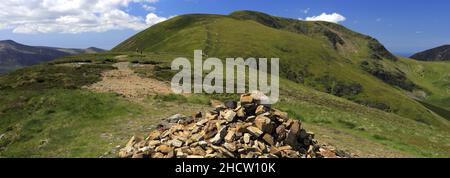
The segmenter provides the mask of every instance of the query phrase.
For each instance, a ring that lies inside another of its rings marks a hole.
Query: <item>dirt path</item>
[[[118,68],[117,70],[113,70],[102,73],[102,81],[96,83],[86,87],[88,89],[98,92],[111,92],[116,93],[128,98],[142,98],[146,96],[150,96],[158,94],[167,94],[171,93],[171,87],[166,83],[162,82],[155,79],[147,78],[143,78],[137,75],[134,71],[129,68],[129,62],[120,62],[113,65]]]

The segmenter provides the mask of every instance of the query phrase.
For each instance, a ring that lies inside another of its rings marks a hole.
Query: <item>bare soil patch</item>
[[[112,65],[118,69],[112,70],[102,73],[102,79],[101,81],[86,87],[87,89],[98,92],[109,92],[116,93],[128,98],[142,98],[146,96],[150,96],[158,94],[169,94],[172,92],[170,87],[167,83],[154,79],[148,78],[144,78],[137,75],[134,71],[129,68],[129,62],[120,62]]]

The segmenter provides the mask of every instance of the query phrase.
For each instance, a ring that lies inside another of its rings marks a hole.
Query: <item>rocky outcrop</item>
[[[349,157],[345,152],[339,151],[328,146],[319,144],[314,138],[314,133],[308,132],[302,127],[302,123],[298,120],[290,119],[287,113],[259,103],[258,95],[246,94],[241,96],[240,102],[229,101],[224,103],[214,101],[215,110],[205,113],[196,113],[191,117],[178,114],[163,120],[156,130],[152,132],[145,138],[136,136],[132,137],[125,148],[121,149],[119,156],[122,158],[326,158]]]
[[[379,41],[374,38],[370,37],[368,37],[368,45],[370,57],[373,59],[379,59],[377,60],[386,59],[393,61],[397,61],[398,59],[398,58],[385,48],[386,47],[379,42]]]

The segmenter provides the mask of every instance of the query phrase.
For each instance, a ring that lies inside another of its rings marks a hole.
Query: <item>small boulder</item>
[[[226,135],[224,139],[225,139],[226,142],[232,142],[234,140],[236,131],[234,130],[236,129],[230,129]]]
[[[241,118],[245,118],[246,116],[246,114],[243,107],[239,107],[235,110],[237,117]]]
[[[234,109],[233,110],[237,108],[237,102],[235,101],[226,101],[224,104],[226,108],[230,109]]]
[[[241,104],[248,104],[253,103],[253,96],[252,98],[251,94],[243,94],[242,96],[241,94],[240,100]]]
[[[243,137],[243,139],[244,143],[248,144],[250,141],[251,135],[247,133],[245,133]]]
[[[235,112],[232,110],[228,110],[221,112],[221,114],[222,118],[229,122],[231,122],[235,121],[236,117],[236,112]]]
[[[221,107],[225,104],[221,102],[222,101],[214,100],[210,100],[210,105],[214,108],[215,108]]]
[[[276,145],[275,144],[274,140],[272,136],[266,133],[262,138],[266,143],[272,146]]]
[[[279,125],[276,129],[275,133],[276,141],[282,141],[286,139],[286,127],[283,125]]]
[[[214,137],[214,139],[213,137],[210,141],[212,144],[216,145],[220,144],[225,137],[226,136],[228,127],[227,126],[223,126]]]
[[[291,127],[287,135],[286,142],[289,145],[295,148],[298,147],[299,143],[300,142],[298,142],[301,130],[301,125],[299,121],[298,120],[294,120],[292,123]]]
[[[237,149],[235,144],[233,143],[228,143],[228,142],[223,145],[227,150],[229,150],[231,152],[235,152],[236,150]]]
[[[288,120],[288,114],[287,112],[283,112],[278,110],[274,110],[273,115],[283,120]]]
[[[172,151],[173,151],[173,148],[167,145],[162,145],[158,147],[157,151],[161,152],[162,153],[167,154]]]
[[[173,140],[170,141],[171,145],[175,147],[176,148],[178,148],[182,146],[183,144],[183,142],[177,139]]]
[[[256,108],[255,113],[256,115],[260,115],[265,113],[269,110],[263,105],[260,105]]]
[[[160,139],[161,132],[157,130],[156,130],[152,132],[151,132],[148,137],[148,140],[156,140]]]
[[[266,133],[272,134],[275,131],[276,127],[275,123],[272,122],[270,118],[263,116],[259,115],[261,116],[256,117],[255,122],[256,127],[262,131]]]
[[[247,130],[249,133],[257,138],[258,138],[263,134],[263,130],[262,132],[259,128],[251,126],[246,128],[248,129]]]

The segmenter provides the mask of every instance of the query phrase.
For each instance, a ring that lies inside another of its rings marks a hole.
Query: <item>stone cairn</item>
[[[124,158],[328,158],[351,157],[347,153],[335,149],[329,146],[323,145],[319,145],[314,138],[314,133],[308,132],[302,128],[302,123],[298,120],[289,119],[288,114],[267,105],[260,104],[260,95],[256,94],[245,94],[240,97],[240,102],[228,101],[224,103],[217,101],[212,101],[212,105],[216,109],[205,114],[200,112],[188,117],[178,114],[163,120],[158,126],[158,130],[151,132],[145,139],[134,135],[125,147],[119,151],[119,157]]]

